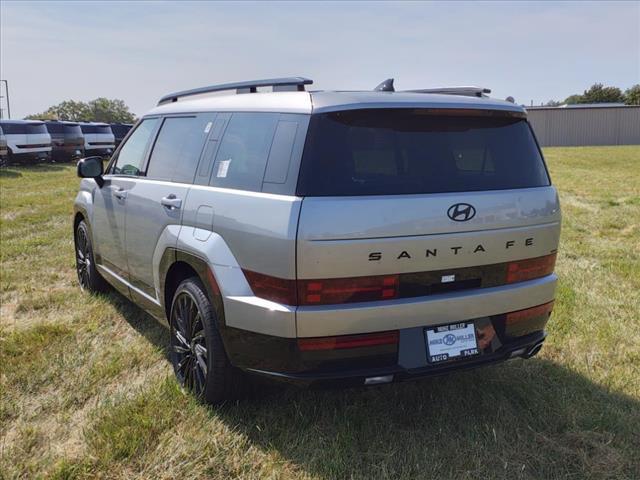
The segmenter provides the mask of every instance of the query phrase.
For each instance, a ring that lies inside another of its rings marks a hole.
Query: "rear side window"
[[[2,129],[6,135],[19,134],[44,134],[48,133],[47,129],[44,123],[31,123],[11,122],[7,122],[2,124]]]
[[[156,118],[143,120],[121,148],[119,152],[112,171],[113,174],[132,175],[139,175],[144,162],[148,144],[155,129],[158,119]]]
[[[166,118],[161,127],[151,155],[147,172],[147,177],[162,180],[167,180],[185,183],[192,183],[204,142],[205,133],[201,120],[196,117],[177,117],[175,118]]]
[[[111,127],[112,132],[115,136],[119,138],[123,138],[128,132],[132,127],[132,125],[124,124],[113,124],[109,127]]]
[[[265,169],[276,127],[280,114],[264,113],[234,113],[226,129],[217,153],[210,184],[217,187],[232,188],[253,191],[261,191]]]
[[[377,110],[358,110],[312,115],[298,183],[298,196],[335,196],[415,194],[510,189],[549,186],[549,180],[541,155],[525,119],[505,116],[456,114],[450,115],[437,115],[430,111],[410,109],[381,109]]]

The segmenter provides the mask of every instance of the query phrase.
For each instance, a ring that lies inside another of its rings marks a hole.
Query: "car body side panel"
[[[177,251],[197,256],[204,259],[211,271],[219,287],[224,306],[224,313],[227,326],[264,334],[282,337],[296,337],[295,312],[295,307],[283,305],[256,297],[253,293],[237,260],[234,256],[230,247],[221,236],[217,233],[191,226],[182,226],[176,247]]]
[[[178,251],[183,251],[197,255],[205,259],[218,283],[223,299],[227,325],[255,332],[285,337],[295,337],[295,308],[255,297],[242,270],[246,269],[281,278],[295,279],[295,248],[297,224],[301,201],[298,197],[241,191],[193,185],[189,192],[183,217],[183,224],[176,247]]]
[[[155,247],[166,228],[171,226],[180,227],[183,208],[168,207],[161,204],[162,198],[174,196],[176,200],[185,201],[189,187],[185,184],[149,180],[137,177],[127,191],[126,203],[127,207],[126,222],[126,253],[128,270],[130,281],[134,286],[152,297],[159,298],[157,290],[158,285],[154,280],[154,272],[153,263]]]
[[[215,232],[223,238],[241,268],[281,278],[296,279],[295,257],[296,253],[295,249],[298,217],[302,200],[298,197],[194,185],[189,191],[184,210],[183,225],[194,227],[205,232],[196,232],[197,239],[204,242],[208,240],[206,231]]]

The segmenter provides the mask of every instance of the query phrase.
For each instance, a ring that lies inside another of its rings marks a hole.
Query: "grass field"
[[[538,357],[425,381],[363,389],[325,391],[267,388],[260,397],[217,408],[201,406],[179,390],[164,352],[168,331],[115,293],[96,298],[80,292],[76,282],[70,214],[78,183],[73,166],[44,165],[30,168],[10,168],[0,170],[1,307],[0,356],[0,478],[312,478],[316,479],[427,478],[451,479],[640,478],[640,147],[547,148],[545,155],[562,200],[564,220],[558,267],[560,285],[547,343]]]

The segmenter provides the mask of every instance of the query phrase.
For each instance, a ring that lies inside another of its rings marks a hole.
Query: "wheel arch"
[[[76,236],[76,232],[79,224],[83,220],[87,228],[93,245],[93,238],[92,229],[89,221],[88,216],[85,210],[78,208],[74,208],[73,227],[73,231],[74,247],[77,247],[76,242],[77,241]],[[94,256],[97,256],[97,254],[94,247]]]
[[[224,319],[224,309],[219,287],[213,273],[205,260],[193,254],[168,247],[165,251],[160,262],[160,292],[166,317],[168,322],[170,321],[170,309],[174,293],[181,282],[187,278],[194,276],[198,278],[204,287],[207,295],[214,307],[216,314],[217,325],[219,329],[224,329],[225,324]]]

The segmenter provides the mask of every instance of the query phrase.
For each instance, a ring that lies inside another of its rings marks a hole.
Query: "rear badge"
[[[445,275],[441,277],[441,282],[443,283],[447,283],[454,282],[455,280],[455,275]]]
[[[458,203],[453,205],[448,209],[447,214],[450,219],[457,222],[467,221],[472,219],[476,215],[476,211],[474,207],[467,203]]]

